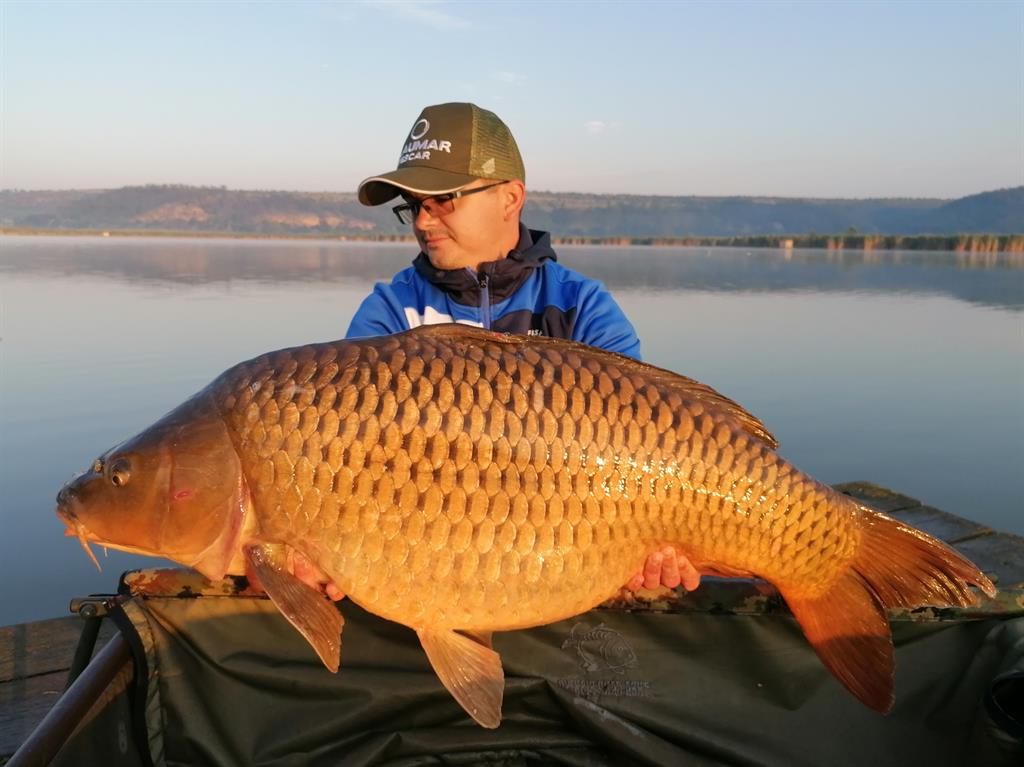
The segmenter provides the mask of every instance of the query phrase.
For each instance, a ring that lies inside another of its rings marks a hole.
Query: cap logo
[[[415,140],[419,139],[429,131],[430,127],[430,123],[425,119],[419,119],[414,125],[409,135],[410,139]]]
[[[426,161],[431,160],[431,151],[451,153],[452,142],[448,140],[428,139],[422,138],[427,134],[431,127],[428,120],[421,118],[413,125],[409,138],[403,148],[399,160],[400,166],[408,162],[417,160]]]

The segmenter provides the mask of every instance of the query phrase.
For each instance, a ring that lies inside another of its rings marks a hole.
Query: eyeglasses
[[[454,200],[491,189],[506,183],[508,181],[501,181],[496,183],[480,187],[431,196],[421,200],[406,198],[406,203],[392,207],[392,209],[399,221],[403,224],[410,224],[414,222],[422,208],[432,217],[440,217],[454,212]]]

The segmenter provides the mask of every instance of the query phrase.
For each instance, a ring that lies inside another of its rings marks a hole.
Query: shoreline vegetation
[[[976,254],[995,253],[1024,255],[1024,234],[889,235],[848,233],[839,234],[818,234],[778,235],[649,237],[583,236],[552,237],[553,244],[602,246],[778,248],[786,250],[798,248],[833,250],[886,250],[941,251]],[[416,239],[406,234],[378,234],[276,233],[154,229],[78,229],[18,227],[2,226],[0,235],[33,236],[158,237],[217,239],[324,241],[383,243],[413,243]]]

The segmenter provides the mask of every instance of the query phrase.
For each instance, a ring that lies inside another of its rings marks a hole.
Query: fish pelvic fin
[[[496,728],[500,725],[504,682],[503,668],[499,654],[483,644],[455,631],[447,629],[418,629],[417,633],[428,658],[443,685],[471,717],[480,725],[490,729]]]
[[[336,606],[315,589],[309,586],[290,573],[287,568],[287,549],[284,545],[264,544],[245,546],[245,553],[267,594],[281,613],[306,639],[329,670],[337,672],[340,664],[341,636],[344,620]]]
[[[855,508],[862,536],[856,554],[842,572],[825,591],[808,596],[793,587],[779,587],[787,603],[821,660],[848,690],[869,707],[888,714],[893,703],[894,658],[890,627],[885,612],[886,608],[912,608],[926,605],[966,607],[978,603],[979,599],[969,586],[976,586],[991,598],[996,592],[994,585],[974,564],[944,543],[916,529],[866,507]]]

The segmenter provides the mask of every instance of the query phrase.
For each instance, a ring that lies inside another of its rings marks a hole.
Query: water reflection
[[[971,303],[1019,310],[1024,308],[1024,258],[1023,254],[902,251],[856,251],[560,246],[560,261],[606,283],[612,290],[637,288],[653,292],[687,289],[721,292],[758,292],[825,291],[945,295]],[[0,272],[104,276],[128,282],[215,283],[238,281],[364,284],[386,279],[409,264],[415,252],[414,244],[285,241],[189,240],[170,238],[60,238],[0,237]]]

